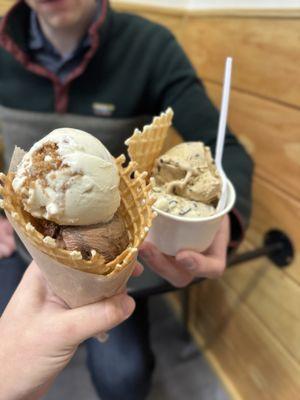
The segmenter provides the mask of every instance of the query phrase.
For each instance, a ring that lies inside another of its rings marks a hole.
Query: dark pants
[[[106,343],[102,344],[95,339],[86,340],[87,354],[87,362],[93,382],[99,395],[102,400],[141,400],[145,399],[149,391],[151,383],[151,379],[154,363],[154,359],[149,342],[148,309],[146,300],[141,300],[137,302],[135,313],[129,319],[119,326],[110,331],[109,335],[109,339]],[[20,280],[26,268],[26,264],[16,252],[12,257],[0,261],[0,316],[8,302]]]

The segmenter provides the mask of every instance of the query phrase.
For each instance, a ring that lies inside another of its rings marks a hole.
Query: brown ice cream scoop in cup
[[[231,182],[227,179],[227,204],[221,212],[216,212],[221,192],[221,180],[209,148],[201,142],[185,142],[174,147],[155,161],[153,172],[153,195],[156,200],[153,207],[158,215],[153,224],[148,237],[163,253],[174,256],[180,250],[187,249],[202,252],[206,250],[213,241],[223,217],[231,210],[235,201],[235,192]]]

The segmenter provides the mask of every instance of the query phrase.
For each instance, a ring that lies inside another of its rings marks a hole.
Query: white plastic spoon
[[[226,60],[224,78],[222,98],[221,108],[219,122],[217,138],[216,150],[215,157],[215,162],[216,166],[221,178],[221,193],[219,202],[216,211],[218,212],[223,210],[226,204],[227,196],[227,183],[227,178],[224,172],[222,165],[222,160],[224,147],[224,143],[226,131],[228,109],[229,103],[230,87],[231,83],[232,57],[228,57]]]

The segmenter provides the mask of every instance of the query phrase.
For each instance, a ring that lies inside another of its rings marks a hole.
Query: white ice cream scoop
[[[93,136],[83,131],[69,128],[62,128],[55,130],[33,145],[18,167],[13,183],[14,190],[21,197],[25,210],[35,217],[42,218],[55,222],[61,225],[88,225],[110,221],[120,204],[119,183],[119,174],[113,158],[103,144]]]

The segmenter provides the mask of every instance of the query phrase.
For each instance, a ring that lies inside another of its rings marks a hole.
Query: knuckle
[[[114,325],[124,319],[124,314],[122,310],[121,305],[119,302],[106,300],[104,304],[104,317],[103,321],[105,325],[109,327]],[[104,326],[103,329],[107,329]]]

